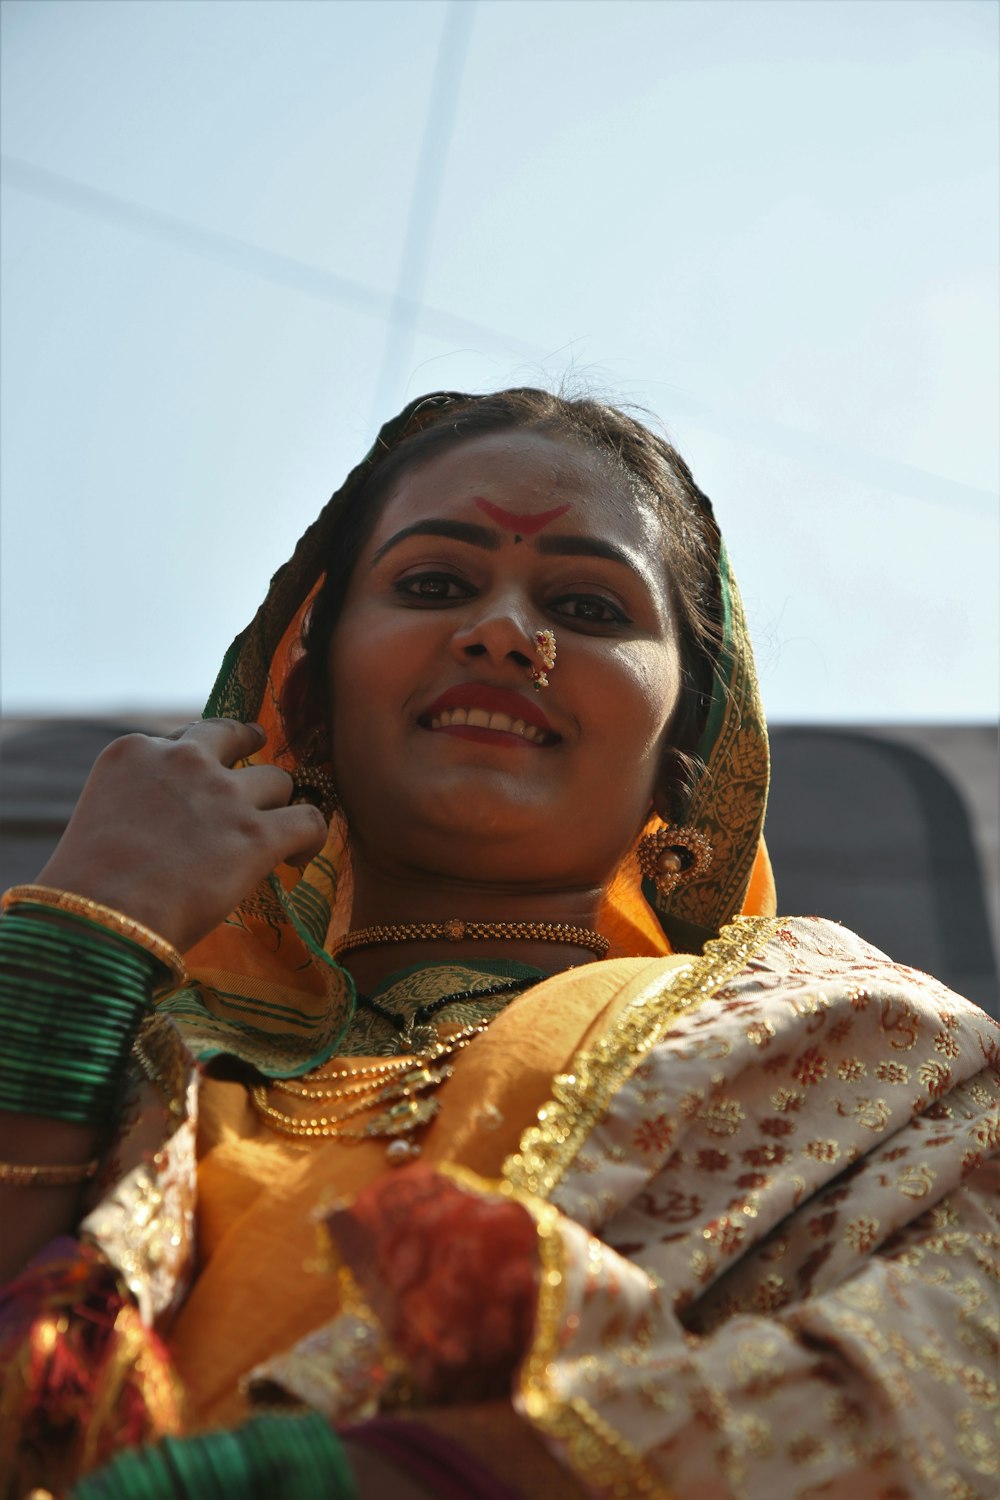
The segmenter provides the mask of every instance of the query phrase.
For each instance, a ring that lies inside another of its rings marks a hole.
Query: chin
[[[562,844],[562,825],[553,816],[552,806],[526,803],[521,787],[519,797],[498,795],[495,789],[485,791],[481,787],[443,792],[426,803],[395,827],[406,826],[409,832],[405,842],[419,857],[414,861],[432,867],[449,866],[440,873],[453,873],[464,878],[524,878],[529,867],[534,867],[540,850],[554,849]],[[493,869],[497,862],[510,866],[502,877]],[[397,851],[403,853],[402,843],[397,840]]]

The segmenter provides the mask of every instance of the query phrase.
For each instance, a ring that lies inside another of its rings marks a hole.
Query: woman
[[[995,1461],[985,1413],[995,1396],[986,1273],[994,1235],[996,1030],[980,1011],[819,919],[778,920],[762,837],[768,752],[739,602],[709,504],[671,447],[613,408],[515,390],[486,398],[437,394],[407,407],[310,528],[224,664],[204,720],[168,742],[129,736],[102,756],[40,885],[8,893],[3,929],[8,1072],[2,1081],[11,1273],[6,1314],[5,1457],[18,1485],[94,1494],[985,1496]]]

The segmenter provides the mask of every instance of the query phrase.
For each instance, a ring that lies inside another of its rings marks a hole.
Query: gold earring
[[[659,893],[664,897],[668,896],[680,885],[690,880],[701,878],[711,866],[713,855],[712,845],[705,834],[698,828],[667,824],[639,839],[636,855],[643,876],[653,881]]]
[[[293,772],[293,791],[291,803],[310,803],[318,808],[328,823],[338,805],[337,795],[332,776],[318,764],[297,765]]]
[[[536,631],[534,635],[535,648],[542,666],[529,669],[529,676],[537,691],[549,686],[547,672],[553,669],[556,661],[557,649],[554,632],[548,629]]]
[[[328,761],[325,737],[322,730],[315,730],[305,747],[304,761],[294,766],[292,804],[308,802],[317,807],[328,822],[339,804],[333,778],[325,765]]]

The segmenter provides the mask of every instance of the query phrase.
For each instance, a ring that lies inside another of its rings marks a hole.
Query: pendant
[[[386,1157],[389,1164],[393,1166],[400,1166],[420,1156],[421,1150],[420,1146],[415,1143],[400,1137],[390,1142],[386,1151]]]
[[[420,1099],[411,1098],[400,1101],[378,1115],[365,1128],[364,1133],[369,1136],[402,1136],[418,1129],[431,1121],[440,1109],[440,1103],[436,1098]]]
[[[432,1025],[415,1025],[410,1021],[397,1038],[395,1046],[395,1055],[401,1055],[413,1052],[418,1053],[428,1051],[433,1047],[437,1040],[437,1031]]]

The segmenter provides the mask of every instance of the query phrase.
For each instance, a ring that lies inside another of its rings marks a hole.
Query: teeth
[[[542,731],[520,718],[514,719],[504,712],[491,712],[478,708],[445,710],[430,720],[430,729],[435,730],[456,726],[465,726],[485,728],[499,732],[512,733],[531,742],[541,742],[545,737]]]

